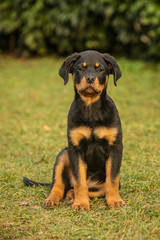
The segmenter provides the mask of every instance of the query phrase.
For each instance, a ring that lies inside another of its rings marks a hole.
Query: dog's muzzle
[[[81,94],[85,96],[94,96],[99,94],[100,92],[100,91],[93,88],[93,87],[90,86],[84,89],[82,89],[78,92]]]

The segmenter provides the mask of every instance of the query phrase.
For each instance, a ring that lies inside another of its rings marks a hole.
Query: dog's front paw
[[[58,196],[54,196],[50,197],[50,196],[44,201],[43,206],[45,208],[50,208],[54,206],[58,206],[60,202],[60,198]]]
[[[89,200],[87,199],[88,200],[83,201],[85,200],[81,201],[75,201],[72,206],[72,209],[78,211],[80,210],[85,211],[89,211],[90,207],[89,204]]]
[[[110,198],[106,199],[108,206],[112,208],[118,208],[126,206],[126,205],[125,201],[121,198],[120,197],[118,198]]]

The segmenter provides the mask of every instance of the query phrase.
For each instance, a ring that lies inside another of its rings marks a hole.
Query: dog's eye
[[[105,70],[101,67],[97,67],[96,70],[98,72],[103,72]]]
[[[79,71],[82,71],[83,69],[80,65],[78,68]]]
[[[85,71],[86,69],[86,67],[82,66],[78,66],[78,71]]]

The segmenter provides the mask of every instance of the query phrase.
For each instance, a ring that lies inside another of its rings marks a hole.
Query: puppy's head
[[[97,100],[102,93],[105,89],[108,81],[109,75],[109,74],[113,74],[114,78],[114,84],[116,85],[117,80],[121,77],[121,72],[119,67],[114,58],[108,54],[102,54],[96,51],[84,51],[86,52],[79,53],[75,53],[68,57],[64,62],[61,67],[59,71],[60,76],[64,79],[64,83],[65,85],[68,81],[68,73],[72,73],[74,84],[77,91],[83,100],[89,104]]]

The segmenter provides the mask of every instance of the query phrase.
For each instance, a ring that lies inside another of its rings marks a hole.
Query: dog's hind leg
[[[96,191],[90,191],[89,189],[88,194],[88,195],[90,198],[99,197],[104,197],[105,195],[105,190],[104,188],[102,189],[103,188],[99,189]],[[70,189],[66,194],[66,199],[68,203],[73,203],[75,199],[74,190],[75,189]]]
[[[43,207],[48,208],[54,206],[52,205],[58,206],[60,202],[60,201],[63,197],[68,183],[69,185],[69,175],[68,170],[69,172],[70,166],[68,156],[68,151],[69,150],[65,149],[61,151],[57,157],[56,161],[54,166],[53,177],[52,185],[50,193],[48,197],[44,202]]]
[[[72,189],[69,189],[66,194],[66,199],[68,203],[73,203],[75,198],[74,191],[73,187]]]

